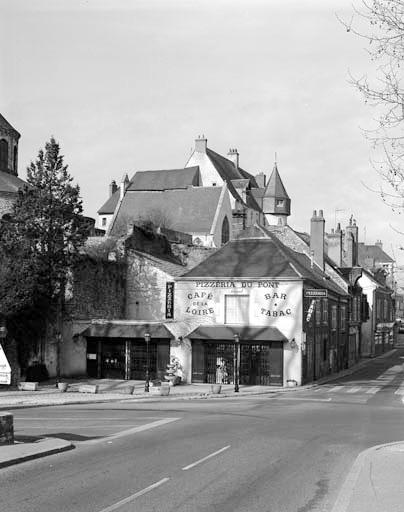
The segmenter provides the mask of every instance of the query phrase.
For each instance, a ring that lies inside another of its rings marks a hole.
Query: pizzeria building
[[[347,335],[343,316],[338,323],[335,314],[346,315],[349,294],[307,256],[292,250],[270,233],[264,233],[259,228],[249,232],[248,237],[231,241],[186,274],[175,279],[175,321],[184,328],[180,345],[176,348],[182,360],[187,382],[233,383],[235,364],[239,364],[239,379],[241,384],[286,386],[289,382],[298,385],[332,371],[333,360],[338,360],[340,347],[346,343]],[[235,358],[236,346],[239,353],[239,359]]]

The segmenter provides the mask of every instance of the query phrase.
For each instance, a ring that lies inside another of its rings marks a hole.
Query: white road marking
[[[404,395],[404,384],[403,382],[395,392],[394,394],[399,395]]]
[[[337,386],[336,386],[328,390],[328,392],[337,392],[343,389],[344,386],[339,385]]]
[[[148,430],[154,428],[176,421],[181,418],[164,418],[166,419],[159,420],[139,426],[118,432],[118,433],[106,436],[106,437],[84,441],[81,443],[89,444],[93,444],[103,442],[106,440],[116,439],[136,433]]]
[[[221,453],[230,448],[231,445],[228,445],[217,451],[189,465],[182,468],[183,471],[185,471],[192,468],[205,461]]]
[[[346,392],[349,393],[355,393],[361,390],[361,387],[351,387],[353,388],[348,388]]]
[[[370,387],[366,392],[366,394],[376,394],[381,389],[380,386],[376,386],[374,387]]]
[[[329,402],[333,399],[331,397],[327,398],[322,398],[296,397],[292,397],[280,396],[273,399],[283,400],[300,400],[305,401],[324,402]]]
[[[167,477],[131,495],[108,507],[103,509],[98,512],[111,512],[130,502],[143,495],[155,489],[171,479]]]

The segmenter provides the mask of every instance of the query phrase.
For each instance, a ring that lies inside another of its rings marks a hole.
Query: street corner
[[[404,470],[404,441],[386,443],[369,447],[360,453],[355,460],[339,492],[331,512],[356,512],[365,511],[385,512],[385,510],[402,510],[403,493],[398,491],[402,488],[401,477]],[[398,459],[397,454],[402,454]]]
[[[75,447],[73,443],[67,440],[49,437],[38,437],[16,436],[16,440],[13,444],[3,445],[0,452],[0,469],[32,460],[67,451],[74,449]]]

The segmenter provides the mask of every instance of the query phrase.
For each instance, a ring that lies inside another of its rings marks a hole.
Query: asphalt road
[[[311,512],[331,510],[341,486],[357,455],[371,445],[404,440],[404,350],[398,350],[388,358],[375,360],[356,374],[336,382],[308,390],[296,390],[291,393],[243,398],[142,403],[138,402],[24,409],[15,410],[16,433],[21,436],[52,435],[76,441],[76,450],[0,470],[0,510],[11,512],[81,512],[186,511]]]

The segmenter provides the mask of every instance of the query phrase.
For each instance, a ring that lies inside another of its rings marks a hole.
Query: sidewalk
[[[400,442],[376,446],[362,452],[355,461],[341,489],[331,512],[402,512],[404,508],[404,488],[403,484],[404,466],[404,442]]]

